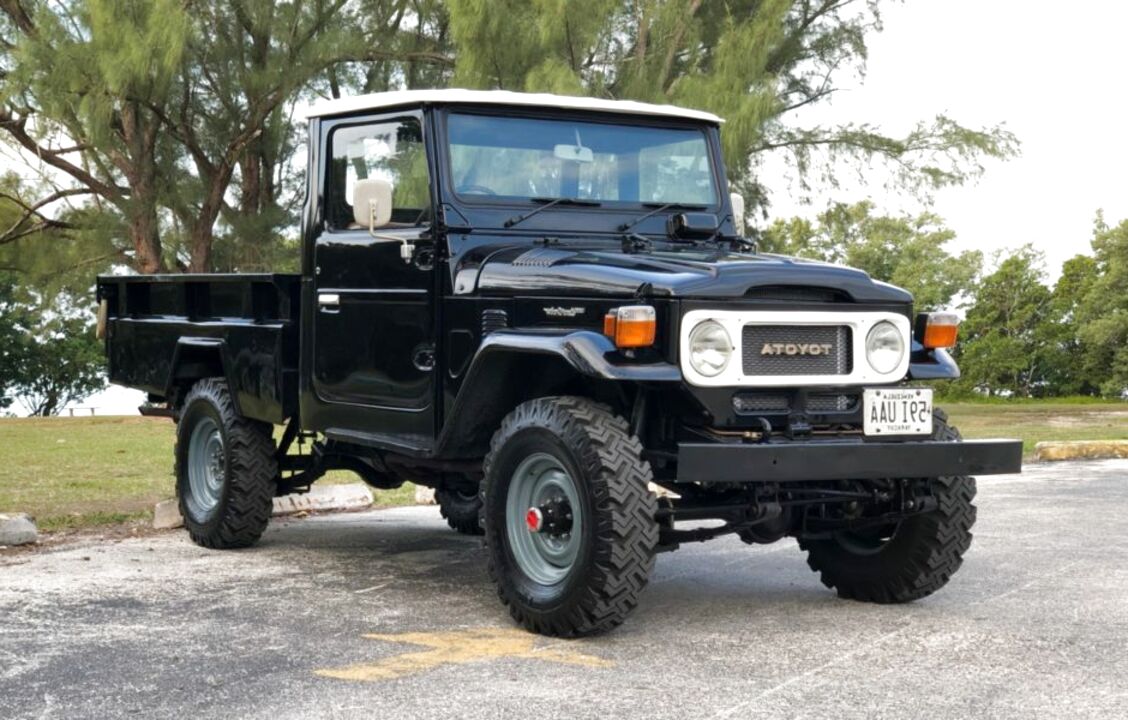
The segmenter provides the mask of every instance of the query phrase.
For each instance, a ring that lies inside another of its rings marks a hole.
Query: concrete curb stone
[[[22,513],[14,514],[0,514],[0,546],[17,546],[35,543],[38,539],[38,530],[32,516]]]
[[[1117,459],[1128,458],[1128,440],[1115,440],[1101,441],[1056,441],[1040,442],[1035,447],[1036,459],[1044,461],[1055,461],[1089,459]]]
[[[371,492],[366,485],[358,483],[353,484],[314,486],[309,493],[288,495],[274,498],[272,516],[282,516],[305,512],[345,511],[364,509],[372,506],[373,500]],[[171,529],[183,526],[183,519],[179,511],[177,500],[172,499],[158,503],[154,508],[153,528],[158,529]]]

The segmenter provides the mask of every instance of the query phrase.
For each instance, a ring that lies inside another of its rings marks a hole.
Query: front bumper
[[[748,444],[726,443],[679,443],[676,482],[712,482],[735,483],[813,481],[861,479],[909,478],[1017,473],[1021,471],[1022,442],[1018,440],[972,440],[957,442],[944,442],[928,440],[897,442],[867,442],[850,440]]]

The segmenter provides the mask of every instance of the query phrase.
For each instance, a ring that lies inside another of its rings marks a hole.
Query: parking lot
[[[661,556],[638,611],[611,635],[569,643],[515,631],[487,579],[479,541],[449,532],[435,508],[415,507],[276,522],[254,550],[222,553],[197,548],[180,532],[115,542],[87,542],[0,557],[0,718],[234,717],[307,718],[321,717],[757,718],[1123,717],[1128,696],[1128,460],[1031,466],[1025,475],[988,478],[981,481],[976,539],[960,574],[939,594],[909,606],[874,606],[839,600],[819,583],[793,542],[750,548],[732,537]]]

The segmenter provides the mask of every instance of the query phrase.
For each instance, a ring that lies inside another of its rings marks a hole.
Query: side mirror
[[[389,223],[391,218],[393,186],[389,181],[378,178],[368,178],[357,181],[354,188],[353,201],[354,222],[358,225],[367,228],[370,232]]]
[[[730,199],[733,216],[733,221],[738,235],[744,237],[745,227],[745,201],[742,195],[735,193],[730,193]]]
[[[387,225],[391,221],[393,186],[389,181],[378,178],[368,178],[357,181],[354,189],[353,202],[354,222],[366,228],[372,237],[379,240],[393,241],[401,243],[400,254],[405,263],[411,263],[414,257],[414,243],[409,238],[377,233],[376,229]]]

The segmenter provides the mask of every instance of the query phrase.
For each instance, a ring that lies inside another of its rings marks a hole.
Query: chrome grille
[[[822,375],[846,375],[852,372],[852,354],[851,329],[845,326],[796,326],[746,324],[742,332],[742,356],[743,373],[747,376]],[[801,352],[805,348],[818,347],[818,353]]]

